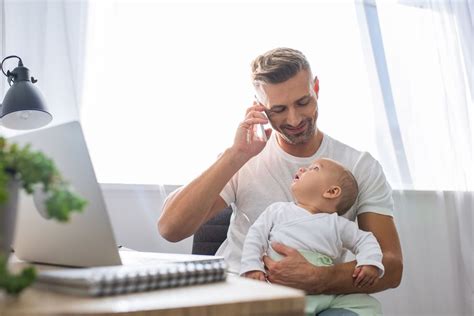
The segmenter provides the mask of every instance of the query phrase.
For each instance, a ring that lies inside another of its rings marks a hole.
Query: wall
[[[385,315],[472,315],[473,297],[473,276],[472,261],[474,248],[472,234],[473,223],[472,212],[474,208],[474,192],[436,192],[414,191],[394,191],[395,209],[395,220],[400,236],[404,258],[404,275],[401,285],[396,289],[386,291],[375,295],[382,302]],[[173,186],[145,186],[104,184],[102,186],[118,243],[127,247],[144,251],[191,253],[192,237],[177,243],[169,243],[158,235],[156,225],[165,196],[177,187]]]
[[[191,253],[192,243],[192,237],[186,239],[177,243],[171,243],[162,238],[157,231],[157,221],[160,215],[163,203],[167,195],[179,186],[126,185],[106,184],[102,184],[101,186],[106,204],[108,208],[110,217],[118,244],[130,248],[142,251],[147,251],[173,253]]]

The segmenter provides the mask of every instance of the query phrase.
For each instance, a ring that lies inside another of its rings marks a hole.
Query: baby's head
[[[350,171],[336,161],[325,158],[315,160],[308,168],[300,168],[294,178],[291,188],[295,199],[298,204],[311,211],[325,212],[330,213],[337,212],[339,216],[345,214],[355,202],[358,194],[358,186],[356,180]]]

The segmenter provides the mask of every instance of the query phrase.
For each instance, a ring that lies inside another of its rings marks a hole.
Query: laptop
[[[26,194],[22,189],[20,193],[14,241],[12,246],[17,257],[25,261],[73,267],[90,267],[137,264],[144,264],[163,261],[189,261],[190,255],[175,255],[147,252],[141,252],[119,251],[101,190],[96,178],[80,123],[76,121],[66,123],[39,130],[32,131],[18,136],[10,137],[8,141],[22,145],[31,144],[32,149],[41,151],[53,160],[65,180],[70,183],[74,191],[87,200],[88,204],[82,213],[73,212],[69,222],[61,223],[53,219],[47,219],[47,213],[42,202],[44,198],[41,187],[32,195]],[[197,260],[208,260],[211,256],[192,256]]]

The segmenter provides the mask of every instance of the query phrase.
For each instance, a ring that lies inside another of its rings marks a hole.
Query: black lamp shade
[[[30,81],[22,80],[14,83],[7,92],[3,101],[0,111],[1,124],[7,128],[23,130],[39,128],[48,124],[52,120],[52,116],[46,109],[44,98],[41,93]]]

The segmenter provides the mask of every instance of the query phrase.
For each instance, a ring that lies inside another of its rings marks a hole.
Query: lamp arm
[[[18,56],[14,55],[10,55],[10,56],[5,57],[0,64],[1,70],[4,75],[9,78],[12,75],[10,71],[6,71],[8,72],[6,74],[3,68],[4,63],[7,59],[14,58],[18,58],[19,61],[18,66],[23,66],[23,64],[22,59]]]

